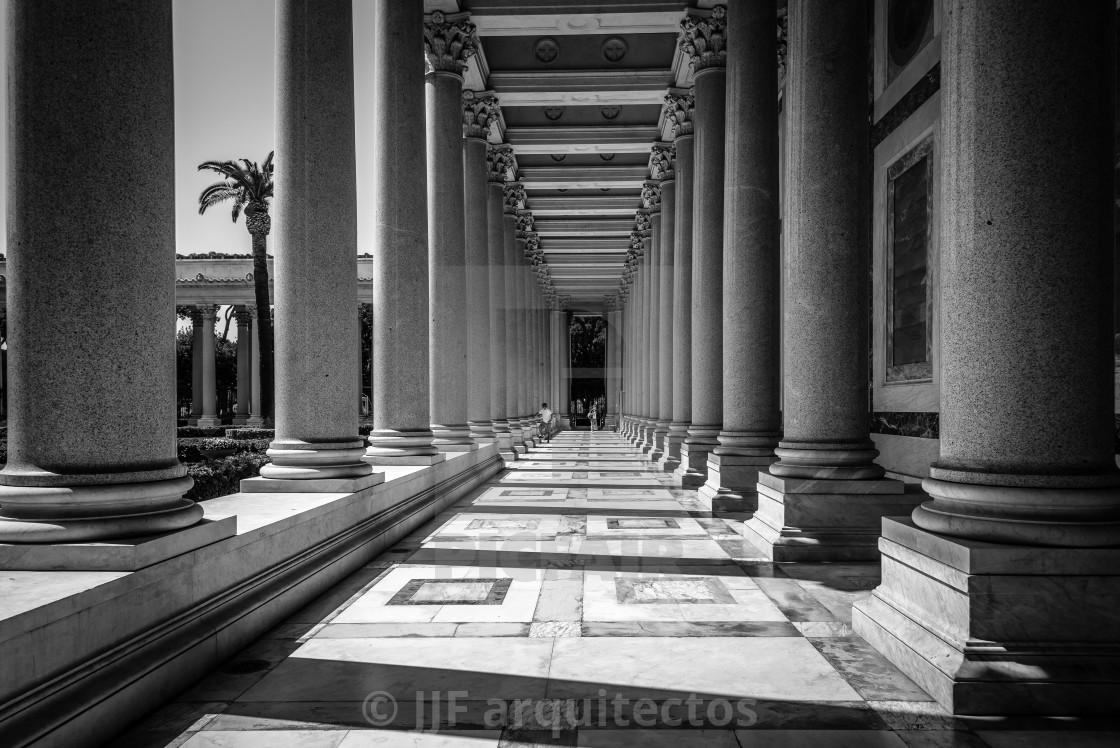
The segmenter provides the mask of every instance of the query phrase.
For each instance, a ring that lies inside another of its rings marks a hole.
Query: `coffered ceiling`
[[[591,3],[584,0],[427,0],[426,11],[469,12],[480,36],[480,52],[470,59],[464,87],[478,91],[492,91],[498,98],[502,117],[490,134],[491,142],[511,144],[540,242],[557,294],[568,299],[568,308],[591,312],[602,311],[604,298],[617,294],[636,213],[642,207],[641,188],[650,177],[649,160],[651,146],[670,137],[662,106],[667,88],[691,86],[691,70],[677,45],[680,20],[688,6],[711,7],[715,2],[636,0]]]

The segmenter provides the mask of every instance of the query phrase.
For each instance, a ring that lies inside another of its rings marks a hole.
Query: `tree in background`
[[[225,179],[204,189],[199,198],[199,214],[204,214],[208,207],[232,200],[232,219],[235,223],[242,211],[245,215],[245,225],[252,238],[253,276],[257,310],[271,310],[267,261],[267,237],[270,231],[269,204],[274,195],[274,150],[261,165],[246,159],[238,161],[208,161],[199,165],[199,170],[211,170],[223,175]],[[257,313],[256,317],[260,366],[260,396],[262,416],[270,426],[273,415],[274,369],[273,356],[274,343],[272,314]]]
[[[235,342],[229,340],[225,334],[215,335],[215,364],[217,412],[228,417],[231,413],[236,402],[237,374],[237,347]],[[176,333],[176,371],[178,399],[181,405],[188,405],[194,397],[192,369],[193,349],[193,329],[186,328]]]

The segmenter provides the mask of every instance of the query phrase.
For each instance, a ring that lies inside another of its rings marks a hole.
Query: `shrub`
[[[181,438],[220,437],[224,436],[225,429],[221,427],[203,428],[194,426],[177,427],[177,436]]]
[[[241,453],[233,456],[205,461],[188,465],[188,474],[196,481],[191,490],[186,494],[186,498],[202,501],[236,493],[240,490],[239,484],[241,480],[259,475],[261,467],[271,461],[266,455],[255,453]]]
[[[371,425],[360,425],[359,428],[359,435],[364,436],[368,436],[372,432],[373,428]]]
[[[199,450],[215,450],[236,449],[238,445],[233,439],[222,437],[203,438],[199,445]]]
[[[262,454],[266,451],[271,443],[271,439],[241,440],[219,439],[211,438],[182,438],[178,440],[178,457],[181,462],[188,463],[195,463],[208,459],[199,451],[204,449],[227,448],[235,448],[237,454],[249,453]],[[222,447],[203,446],[216,441],[224,443]]]
[[[275,433],[275,429],[255,428],[234,428],[232,429],[225,429],[224,434],[225,437],[236,440],[243,440],[270,439],[274,438]]]

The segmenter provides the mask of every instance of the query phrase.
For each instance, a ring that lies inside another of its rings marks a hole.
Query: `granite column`
[[[722,397],[723,373],[722,346],[724,170],[725,166],[726,8],[720,4],[709,11],[691,11],[682,22],[681,48],[689,57],[695,73],[694,131],[695,183],[693,199],[692,315],[691,324],[692,398],[691,422],[682,452],[682,464],[686,456],[690,480],[706,479],[708,456],[717,445],[723,416]]]
[[[358,490],[381,482],[383,477],[362,460],[366,448],[358,432],[358,413],[354,402],[353,379],[359,353],[353,342],[358,336],[358,319],[354,311],[357,271],[357,213],[351,4],[346,0],[279,0],[276,7],[276,121],[277,149],[284,154],[285,178],[276,184],[275,335],[275,437],[267,451],[273,462],[261,468],[260,478],[244,481],[244,491],[275,491],[285,481],[297,482],[303,491]]]
[[[949,6],[943,33],[940,365],[941,383],[940,455],[922,486],[931,498],[906,518],[883,518],[882,585],[852,609],[854,629],[948,710],[956,714],[1113,715],[1120,695],[1114,665],[1120,641],[1116,602],[1120,597],[1120,484],[1113,448],[1113,178],[1115,3],[1102,1],[1071,4],[976,0]]]
[[[503,356],[506,369],[506,404],[507,418],[514,454],[525,454],[524,439],[519,410],[520,372],[518,362],[520,347],[519,329],[520,325],[519,308],[520,302],[516,232],[516,212],[524,202],[524,189],[520,183],[506,183],[505,188],[505,212],[503,216],[503,240],[504,256],[506,349]]]
[[[248,329],[252,319],[243,306],[239,306],[234,309],[237,325],[237,355],[236,362],[237,384],[237,401],[235,415],[233,421],[234,425],[242,426],[246,424],[250,413],[251,379],[250,347],[251,341]]]
[[[442,452],[467,451],[477,448],[467,424],[468,365],[463,141],[463,75],[467,58],[478,48],[475,30],[466,13],[445,14],[437,10],[425,18],[424,37],[427,72],[425,77],[429,286],[429,361],[431,376],[429,396],[434,446]]]
[[[512,437],[509,427],[507,399],[508,382],[507,375],[507,307],[505,232],[505,212],[504,182],[512,161],[512,153],[507,146],[490,148],[487,155],[488,178],[487,191],[487,220],[489,267],[490,351],[490,381],[491,421],[502,457],[508,461],[517,458],[512,446]]]
[[[648,419],[646,430],[647,456],[650,461],[657,462],[663,454],[664,434],[659,435],[663,438],[658,442],[657,424],[660,417],[660,304],[662,241],[660,199],[660,187],[655,184],[647,184],[648,191],[647,204],[650,222],[650,250],[647,260],[649,267],[649,300],[647,361]]]
[[[756,486],[760,469],[764,470],[775,460],[774,451],[781,434],[779,291],[780,271],[778,174],[777,45],[773,28],[773,8],[759,2],[729,4],[727,14],[729,45],[727,63],[726,160],[724,200],[723,275],[723,426],[718,445],[706,460],[708,477],[698,496],[714,511],[753,511],[757,506]]]
[[[429,295],[424,77],[424,17],[422,0],[374,0],[374,111],[380,129],[373,146],[374,201],[373,316],[373,397],[374,423],[365,460],[376,465],[430,465],[445,459],[433,444],[429,403]]]
[[[868,180],[866,88],[868,78],[866,1],[814,0],[791,3],[787,111],[788,159],[785,325],[784,437],[775,451],[780,460],[759,475],[757,512],[745,525],[745,537],[775,560],[876,560],[879,524],[883,515],[908,514],[915,499],[903,495],[903,482],[883,479],[884,469],[873,462],[877,454],[869,433],[868,378]]]
[[[183,496],[194,483],[176,457],[175,309],[174,100],[171,0],[139,0],[110,3],[77,3],[10,0],[8,7],[8,242],[7,287],[9,406],[7,463],[0,475],[0,543],[83,543],[186,529],[202,520],[203,508]],[[178,553],[221,538],[203,526],[178,535]],[[60,558],[54,568],[75,567]]]
[[[655,441],[660,454],[657,465],[662,471],[672,472],[679,464],[679,441],[675,446],[675,452],[670,449],[669,430],[672,422],[673,356],[673,301],[676,187],[672,164],[672,146],[654,146],[652,175],[659,183],[661,208],[660,212],[659,287],[656,315],[658,328],[658,353],[657,366],[658,402]]]
[[[250,377],[250,414],[245,426],[252,428],[263,428],[263,418],[261,413],[260,372],[260,356],[253,325],[256,312],[256,305],[246,305],[244,308],[249,320],[248,338],[249,342]]]
[[[691,421],[692,385],[691,335],[692,295],[692,273],[694,142],[692,115],[695,96],[689,91],[675,91],[666,96],[665,112],[671,123],[674,141],[676,189],[673,295],[673,333],[672,356],[673,377],[672,418],[667,439],[671,454],[679,455],[679,462],[673,473],[681,482],[683,487],[694,488],[704,483],[704,475],[689,461],[684,444]]]
[[[216,384],[216,351],[215,328],[218,311],[218,306],[213,304],[199,306],[201,319],[202,377],[202,411],[198,420],[198,426],[204,428],[210,428],[221,426],[217,411]]]
[[[491,406],[490,342],[494,317],[490,304],[489,212],[488,201],[489,190],[487,156],[488,146],[486,137],[496,113],[497,101],[493,96],[466,91],[463,95],[463,135],[465,244],[467,323],[467,417],[471,438],[476,441],[495,438]]]
[[[203,389],[202,368],[202,318],[200,306],[191,307],[192,333],[192,402],[190,424],[197,426],[198,419],[202,413],[202,393]]]

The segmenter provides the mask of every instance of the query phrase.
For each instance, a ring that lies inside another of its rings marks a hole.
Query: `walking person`
[[[593,433],[598,430],[598,409],[599,407],[597,402],[593,402],[590,408],[589,415],[590,425],[590,429]]]

